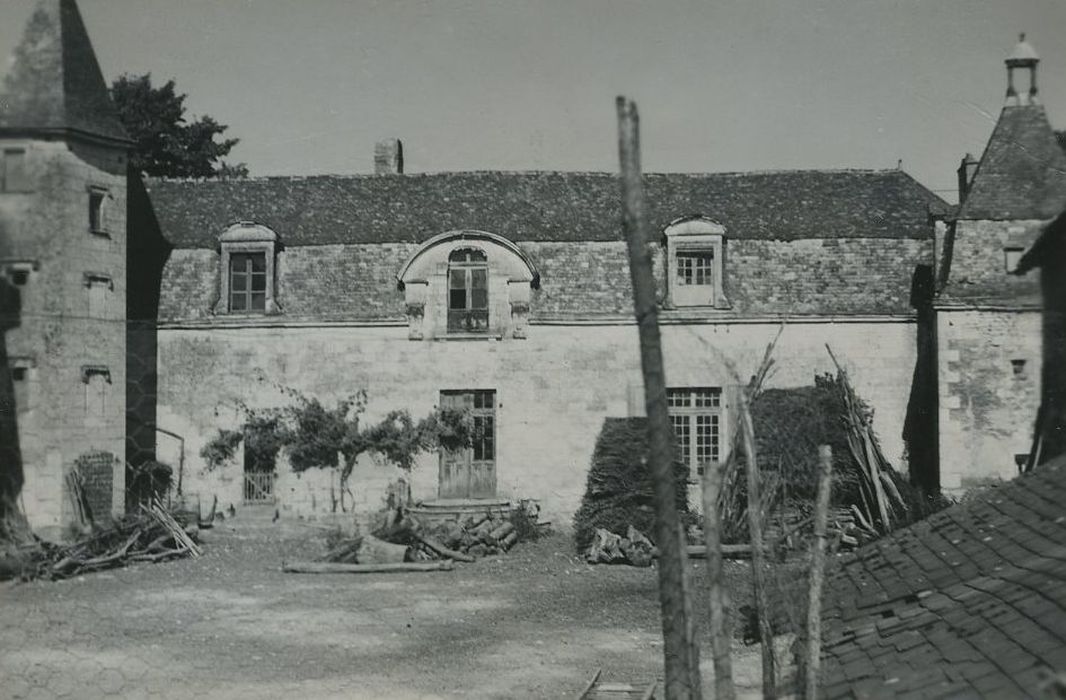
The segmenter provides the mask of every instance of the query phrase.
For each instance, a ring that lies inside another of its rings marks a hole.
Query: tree
[[[1059,145],[1066,152],[1066,130],[1061,131],[1056,131],[1055,135]]]
[[[151,176],[198,178],[239,178],[248,176],[247,168],[244,163],[230,164],[222,160],[240,139],[214,140],[228,129],[227,125],[220,124],[208,115],[191,122],[186,119],[185,94],[177,94],[173,79],[160,87],[152,87],[150,73],[140,76],[124,75],[115,80],[111,88],[111,96],[118,109],[120,119],[136,145],[131,158],[134,168]]]

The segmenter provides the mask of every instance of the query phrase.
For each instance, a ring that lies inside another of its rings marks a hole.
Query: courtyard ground
[[[205,555],[199,559],[130,567],[61,581],[0,586],[0,698],[167,697],[262,698],[266,697],[431,698],[575,698],[599,667],[605,681],[648,682],[662,674],[662,643],[655,568],[589,566],[574,555],[570,540],[559,535],[519,546],[510,554],[456,567],[452,572],[357,575],[304,575],[280,573],[281,560],[310,559],[324,549],[322,531],[297,523],[242,523],[238,516],[205,533]],[[736,643],[734,659],[738,691],[758,697],[759,649]],[[747,565],[729,564],[737,599],[746,598],[749,585]],[[712,681],[708,639],[701,640],[704,683]],[[696,584],[702,584],[702,562],[693,562]]]

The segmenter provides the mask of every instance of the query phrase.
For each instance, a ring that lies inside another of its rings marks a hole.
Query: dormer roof
[[[75,0],[40,0],[27,24],[21,42],[15,50],[11,66],[0,87],[0,133],[33,134],[62,134],[93,138],[126,145],[130,140],[118,117]]]

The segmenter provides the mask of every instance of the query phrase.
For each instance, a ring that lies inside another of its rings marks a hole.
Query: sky
[[[553,0],[80,0],[80,7],[106,78],[150,72],[157,83],[174,78],[192,115],[207,114],[230,126],[229,135],[242,139],[230,159],[247,163],[252,175],[372,173],[374,141],[392,136],[403,140],[407,172],[467,170],[617,170],[615,95],[623,94],[638,101],[644,169],[650,172],[703,172],[835,168],[903,168],[950,201],[955,199],[955,169],[965,151],[979,156],[1003,104],[1006,81],[1003,62],[1023,30],[1042,58],[1038,85],[1053,126],[1066,129],[1066,1],[1057,0]],[[0,55],[10,55],[34,4],[29,0],[0,0]]]

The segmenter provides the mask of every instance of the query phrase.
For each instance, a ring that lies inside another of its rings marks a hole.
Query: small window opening
[[[25,367],[12,367],[11,370],[11,377],[13,381],[17,382],[21,382],[26,380],[28,375],[28,369]]]
[[[1029,453],[1018,453],[1014,455],[1014,460],[1017,468],[1020,473],[1024,471],[1029,461]]]
[[[9,192],[27,191],[28,187],[28,181],[25,164],[25,149],[4,149],[2,156],[2,162],[0,162],[0,191]]]
[[[1018,266],[1024,251],[1024,249],[1020,247],[1008,247],[1004,249],[1005,263],[1005,271],[1008,273],[1012,273],[1016,270]]]
[[[92,189],[89,194],[89,222],[90,230],[94,233],[106,233],[105,208],[105,202],[107,195],[104,190]]]
[[[24,269],[15,269],[10,272],[10,281],[16,286],[24,286],[28,283],[29,277],[29,271]]]
[[[1027,361],[1024,359],[1012,359],[1011,361],[1013,376],[1017,378],[1023,378],[1027,375],[1026,371]]]

